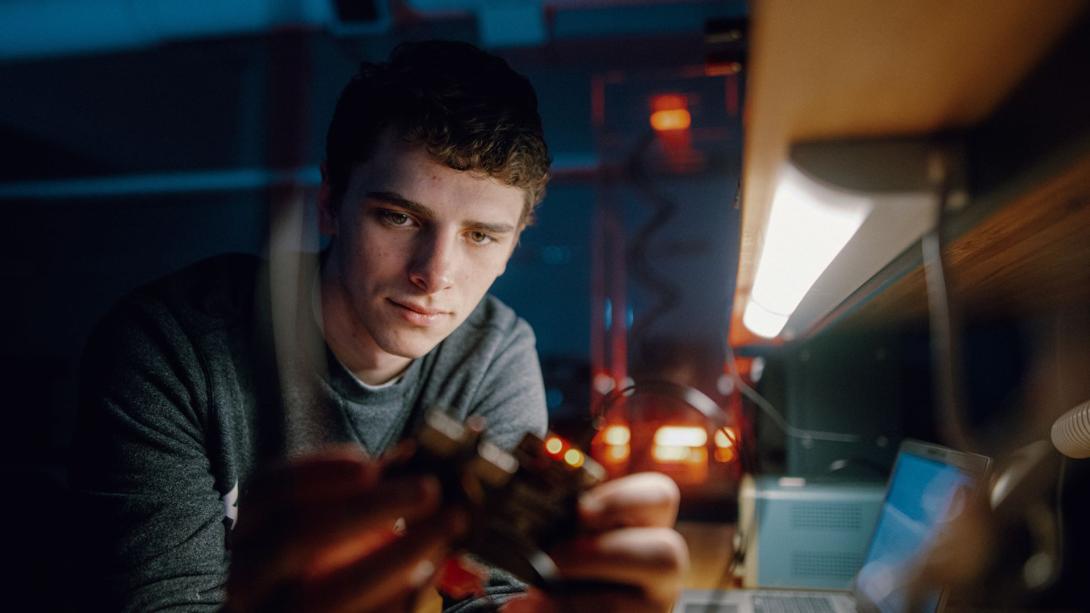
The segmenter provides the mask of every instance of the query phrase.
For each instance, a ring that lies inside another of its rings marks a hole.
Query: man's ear
[[[332,189],[329,180],[328,170],[325,161],[320,165],[321,175],[321,182],[317,197],[318,216],[319,230],[321,234],[329,236],[335,236],[337,232],[337,207],[332,198]]]

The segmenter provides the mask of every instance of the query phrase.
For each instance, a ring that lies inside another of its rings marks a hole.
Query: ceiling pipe
[[[94,177],[37,180],[0,183],[0,202],[16,200],[65,200],[85,198],[132,197],[210,192],[265,190],[278,185],[291,184],[313,189],[320,184],[320,172],[317,165],[306,165],[290,169],[274,170],[263,168],[238,168],[156,172]],[[556,153],[549,172],[554,182],[575,182],[594,179],[602,169],[600,159],[595,154]]]
[[[150,47],[174,41],[264,33],[288,27],[330,30],[337,35],[368,35],[388,32],[394,21],[388,0],[229,0],[1,0],[0,5],[0,61],[23,61],[69,55],[113,52]],[[470,14],[477,16],[481,44],[486,47],[535,47],[554,39],[575,39],[613,35],[700,31],[708,17],[744,12],[745,0],[490,0],[401,0],[406,8],[424,18],[433,19]],[[339,5],[368,18],[339,15]],[[553,12],[552,25],[546,25],[545,13]]]
[[[332,0],[232,0],[228,2],[197,2],[193,0],[9,0],[0,4],[0,60],[24,60],[65,55],[108,52],[152,46],[172,41],[222,36],[232,36],[266,32],[286,27],[327,28],[337,31],[364,34],[385,31],[390,23],[388,0],[372,0],[376,15],[373,21],[345,23],[339,19]]]

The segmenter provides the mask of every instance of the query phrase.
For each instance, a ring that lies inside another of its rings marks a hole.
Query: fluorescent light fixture
[[[743,323],[755,334],[769,338],[777,336],[813,284],[862,225],[873,206],[869,197],[837,190],[810,177],[792,165],[787,163],[781,170],[774,194],[763,246],[758,262],[754,285],[743,315]]]
[[[776,338],[784,329],[803,330],[817,322],[933,227],[936,197],[933,173],[939,167],[946,167],[949,206],[967,202],[963,144],[949,137],[929,136],[805,142],[793,144],[774,189],[766,229],[750,296],[743,312],[743,324],[757,336]],[[824,273],[836,259],[833,273]]]

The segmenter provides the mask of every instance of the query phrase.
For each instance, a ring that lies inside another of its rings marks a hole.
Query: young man
[[[118,610],[185,609],[363,611],[405,610],[433,581],[436,570],[465,529],[466,517],[442,500],[434,477],[394,477],[384,472],[381,457],[406,436],[429,407],[446,406],[455,418],[483,417],[492,441],[510,448],[527,432],[543,433],[547,414],[530,326],[486,292],[503,270],[544,191],[549,163],[533,89],[501,60],[465,44],[433,42],[401,45],[386,64],[366,64],[343,92],[330,127],[318,205],[321,231],[332,239],[319,264],[287,277],[249,257],[221,257],[198,264],[131,295],[100,325],[89,346],[82,377],[81,414],[71,478],[77,497],[84,607]],[[456,605],[460,610],[489,610],[505,602],[508,610],[665,610],[676,594],[688,559],[683,541],[670,529],[676,513],[677,487],[660,475],[643,475],[602,485],[581,499],[582,534],[551,552],[565,578],[598,580],[577,594],[539,594],[502,580],[490,586],[488,598]],[[278,285],[286,279],[299,288],[284,300]]]

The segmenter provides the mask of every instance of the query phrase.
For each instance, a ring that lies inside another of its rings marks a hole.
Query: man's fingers
[[[677,485],[663,474],[643,473],[620,478],[595,487],[582,495],[579,502],[580,522],[585,534],[555,548],[550,552],[564,579],[587,582],[587,586],[562,594],[549,594],[549,601],[564,611],[666,611],[680,592],[689,561],[688,550],[682,537],[670,528],[675,524],[680,495]]]
[[[583,494],[578,505],[583,528],[594,531],[601,531],[622,527],[650,526],[671,527],[675,524],[680,495],[676,482],[659,473],[639,473],[610,481],[596,487]]]
[[[413,519],[434,513],[440,499],[440,488],[436,478],[429,476],[408,476],[399,478],[384,480],[380,487],[347,489],[336,496],[313,500],[301,500],[292,505],[263,506],[256,501],[241,509],[236,537],[243,542],[253,539],[267,540],[271,537],[284,537],[288,540],[310,540],[305,535],[326,535],[325,540],[337,540],[349,533],[390,523],[399,518]]]
[[[660,604],[669,604],[677,597],[688,569],[688,550],[684,540],[676,531],[664,528],[638,527],[613,530],[603,534],[581,537],[560,546],[550,552],[564,578],[622,584],[640,588],[647,597]]]
[[[323,576],[309,580],[304,590],[306,609],[335,612],[380,610],[380,606],[391,601],[403,601],[406,596],[425,588],[433,579],[443,560],[449,552],[451,541],[464,533],[467,521],[462,512],[446,511],[425,524],[411,527],[405,535],[381,547],[367,556]]]
[[[412,476],[383,482],[381,490],[365,490],[332,504],[291,508],[277,508],[265,513],[251,511],[241,516],[235,541],[232,570],[237,585],[270,586],[313,565],[326,564],[329,557],[357,557],[391,540],[395,521],[402,517],[411,523],[435,513],[439,506],[439,485],[433,477]],[[345,554],[346,545],[351,545],[354,550]]]

